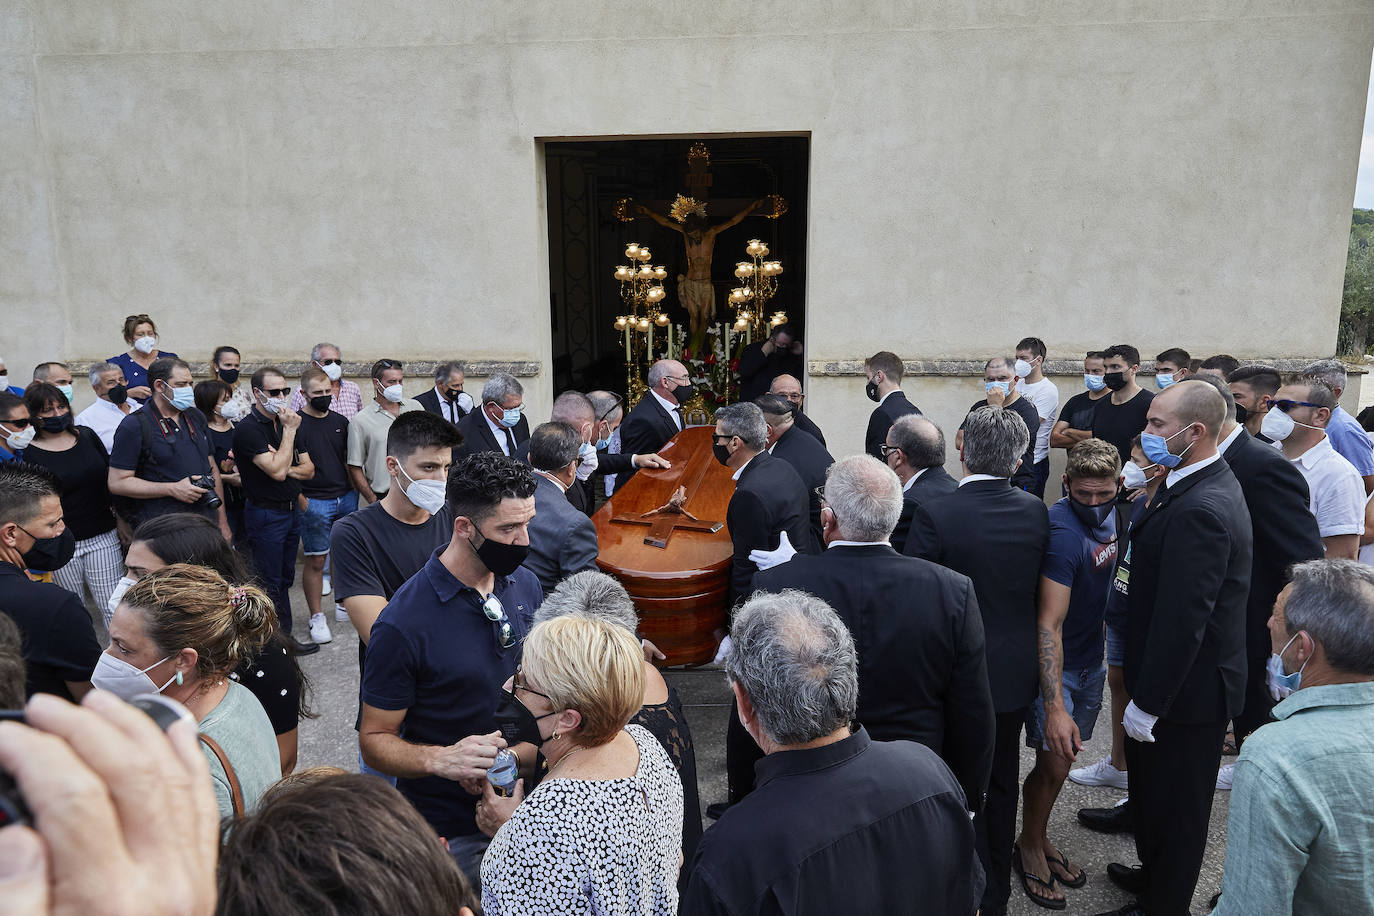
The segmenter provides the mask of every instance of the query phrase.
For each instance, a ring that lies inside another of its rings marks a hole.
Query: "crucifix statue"
[[[720,233],[737,225],[750,215],[759,211],[770,218],[777,218],[786,211],[786,202],[779,195],[770,195],[750,202],[728,219],[711,226],[707,218],[705,195],[712,182],[709,170],[709,155],[704,144],[696,143],[688,154],[689,170],[687,181],[693,193],[701,198],[678,195],[665,215],[628,198],[617,203],[617,215],[624,221],[631,221],[637,216],[645,216],[662,226],[682,234],[686,251],[687,271],[678,278],[679,300],[689,313],[691,334],[697,338],[715,317],[715,300],[711,277],[714,243]]]
[[[649,529],[643,543],[665,550],[674,531],[678,529],[702,531],[713,533],[723,528],[723,523],[702,521],[683,508],[686,501],[686,486],[680,486],[672,495],[668,503],[656,509],[637,516],[615,516],[610,521],[628,524],[647,525]]]

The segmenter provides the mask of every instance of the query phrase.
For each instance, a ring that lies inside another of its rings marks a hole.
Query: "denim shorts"
[[[1106,677],[1106,668],[1100,666],[1092,669],[1066,670],[1062,676],[1062,690],[1065,707],[1078,728],[1081,739],[1085,742],[1091,738],[1094,726],[1101,708]],[[1026,730],[1026,743],[1028,747],[1048,750],[1044,735],[1045,718],[1043,700],[1038,695],[1027,713]]]
[[[1124,629],[1116,627],[1108,622],[1105,626],[1106,633],[1105,640],[1105,663],[1110,666],[1120,667],[1124,665],[1124,644],[1125,638]]]
[[[333,523],[351,513],[357,510],[358,495],[356,491],[351,490],[342,496],[334,499],[324,499],[308,498],[308,507],[301,517],[301,536],[305,556],[320,556],[328,553],[330,546],[330,534]]]

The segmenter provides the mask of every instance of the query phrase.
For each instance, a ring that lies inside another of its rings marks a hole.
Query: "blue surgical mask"
[[[595,444],[595,449],[598,451],[608,448],[610,441],[609,437],[602,439],[598,439]]]
[[[1168,449],[1167,443],[1190,427],[1185,427],[1169,437],[1165,437],[1150,433],[1141,433],[1141,440],[1142,450],[1150,461],[1154,463],[1170,469],[1176,468],[1192,446],[1191,442],[1183,452],[1176,455],[1171,453]]]
[[[985,390],[989,393],[995,390],[1000,389],[1003,395],[1009,395],[1010,383],[1006,381],[992,381],[985,383]]]
[[[503,410],[503,415],[499,422],[504,427],[509,428],[513,428],[519,423],[521,416],[521,409],[517,407]]]
[[[1163,390],[1173,385],[1175,382],[1174,374],[1166,372],[1158,372],[1155,378],[1158,389]]]
[[[56,386],[70,405],[72,403],[74,396],[74,389],[71,384]]]
[[[1084,381],[1086,388],[1090,391],[1099,391],[1105,389],[1105,382],[1102,376],[1084,373]]]
[[[194,406],[194,389],[190,386],[177,388],[171,388],[171,395],[168,399],[172,406],[179,411],[184,411]]]
[[[1298,671],[1291,674],[1285,674],[1282,655],[1297,637],[1298,633],[1294,635],[1279,653],[1272,654],[1267,663],[1266,679],[1268,688],[1275,702],[1281,701],[1300,689],[1302,673],[1306,665],[1306,660]]]

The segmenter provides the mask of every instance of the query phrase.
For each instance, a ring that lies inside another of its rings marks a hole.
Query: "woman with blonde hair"
[[[502,799],[489,784],[478,807],[478,819],[508,817],[488,847],[481,869],[482,905],[487,916],[522,913],[669,915],[677,912],[683,796],[680,779],[658,740],[643,727],[628,724],[644,702],[643,654],[639,642],[622,628],[592,617],[571,615],[536,624],[524,641],[521,666],[506,688],[523,710],[515,741],[535,744],[550,766],[541,784],[522,802],[522,783],[517,782],[513,796]]]
[[[233,586],[211,568],[175,563],[141,578],[128,589],[115,609],[110,622],[110,645],[101,656],[92,677],[93,685],[128,700],[143,693],[160,693],[183,704],[196,718],[222,816],[251,811],[264,791],[281,777],[280,759],[272,727],[260,703],[246,688],[227,677],[244,659],[261,651],[277,623],[272,603],[263,591],[253,586]]]

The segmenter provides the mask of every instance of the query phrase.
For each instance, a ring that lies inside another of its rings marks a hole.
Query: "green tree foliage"
[[[1360,356],[1368,352],[1370,345],[1370,328],[1374,315],[1374,210],[1354,209],[1344,280],[1338,346],[1340,352]]]

